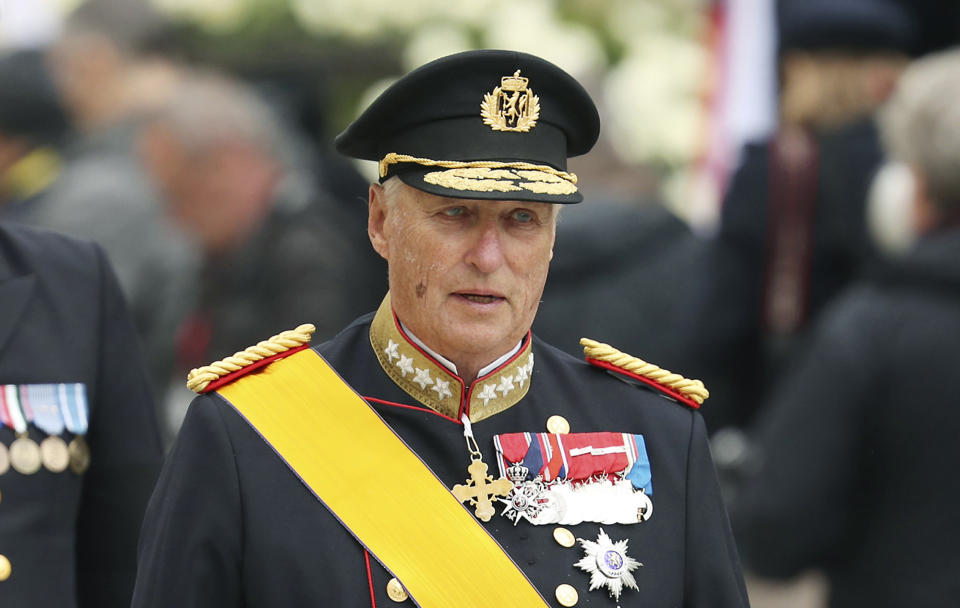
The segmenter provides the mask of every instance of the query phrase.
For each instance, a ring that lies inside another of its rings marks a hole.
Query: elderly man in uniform
[[[746,606],[739,562],[716,481],[703,423],[695,409],[706,395],[703,386],[602,345],[588,342],[588,364],[538,341],[530,332],[551,259],[559,204],[580,202],[575,176],[565,171],[567,157],[588,152],[599,134],[598,113],[584,89],[561,69],[537,57],[509,51],[473,51],[442,58],[411,72],[388,89],[336,141],[345,155],[379,161],[381,182],[369,188],[369,235],[374,247],[389,263],[389,291],[378,312],[359,318],[330,342],[308,349],[309,327],[303,326],[192,373],[190,383],[205,394],[193,403],[159,482],[142,531],[134,606],[389,606],[395,602],[423,606]]]

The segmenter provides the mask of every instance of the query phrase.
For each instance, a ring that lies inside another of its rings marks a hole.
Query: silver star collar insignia
[[[622,540],[614,543],[604,531],[600,529],[597,541],[578,539],[585,552],[585,556],[574,565],[590,574],[591,578],[589,590],[594,590],[605,586],[612,598],[618,601],[624,586],[638,591],[637,584],[632,572],[644,564],[626,555],[627,547],[627,540]]]

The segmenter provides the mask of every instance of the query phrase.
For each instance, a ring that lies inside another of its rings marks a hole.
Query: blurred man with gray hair
[[[344,219],[326,193],[317,188],[295,143],[266,102],[240,82],[213,72],[188,73],[167,101],[158,107],[146,124],[138,147],[163,198],[168,214],[202,246],[203,258],[197,303],[180,333],[179,363],[185,372],[212,359],[229,355],[274,332],[274,328],[311,321],[322,336],[329,337],[354,316],[352,284],[362,271],[355,262],[357,245],[342,236]],[[179,414],[168,420],[171,432],[179,426]]]
[[[811,567],[824,570],[830,583],[830,606],[954,606],[960,589],[956,574],[960,569],[960,532],[950,506],[960,499],[960,483],[955,464],[960,458],[960,411],[943,379],[955,378],[960,359],[956,345],[960,340],[960,105],[960,51],[953,51],[921,59],[906,71],[882,115],[881,128],[889,154],[909,166],[913,178],[913,227],[918,237],[912,250],[870,280],[857,285],[826,311],[810,349],[779,386],[758,427],[757,466],[732,511],[738,542],[747,565],[761,575],[789,577]]]

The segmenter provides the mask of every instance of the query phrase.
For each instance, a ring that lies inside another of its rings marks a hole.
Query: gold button
[[[555,595],[560,604],[568,608],[574,606],[578,603],[578,594],[575,588],[568,584],[561,584],[556,588]]]
[[[407,600],[409,596],[397,578],[391,578],[387,585],[387,593],[389,598],[393,601],[398,603]]]
[[[565,528],[561,527],[556,527],[553,532],[553,536],[557,543],[564,547],[570,548],[575,545],[576,540],[572,532]]]
[[[12,567],[10,561],[4,555],[0,554],[0,582],[7,580],[11,575],[12,571]]]
[[[570,431],[570,426],[568,421],[563,417],[558,415],[554,415],[549,417],[546,424],[548,432],[558,434],[568,434]]]

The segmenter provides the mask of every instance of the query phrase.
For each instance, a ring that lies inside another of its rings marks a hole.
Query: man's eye
[[[517,210],[513,212],[513,219],[519,223],[529,223],[534,221],[535,217],[533,213],[529,211],[525,210]]]
[[[448,217],[462,217],[465,213],[465,209],[462,207],[453,207],[449,208],[443,209],[442,214]]]

